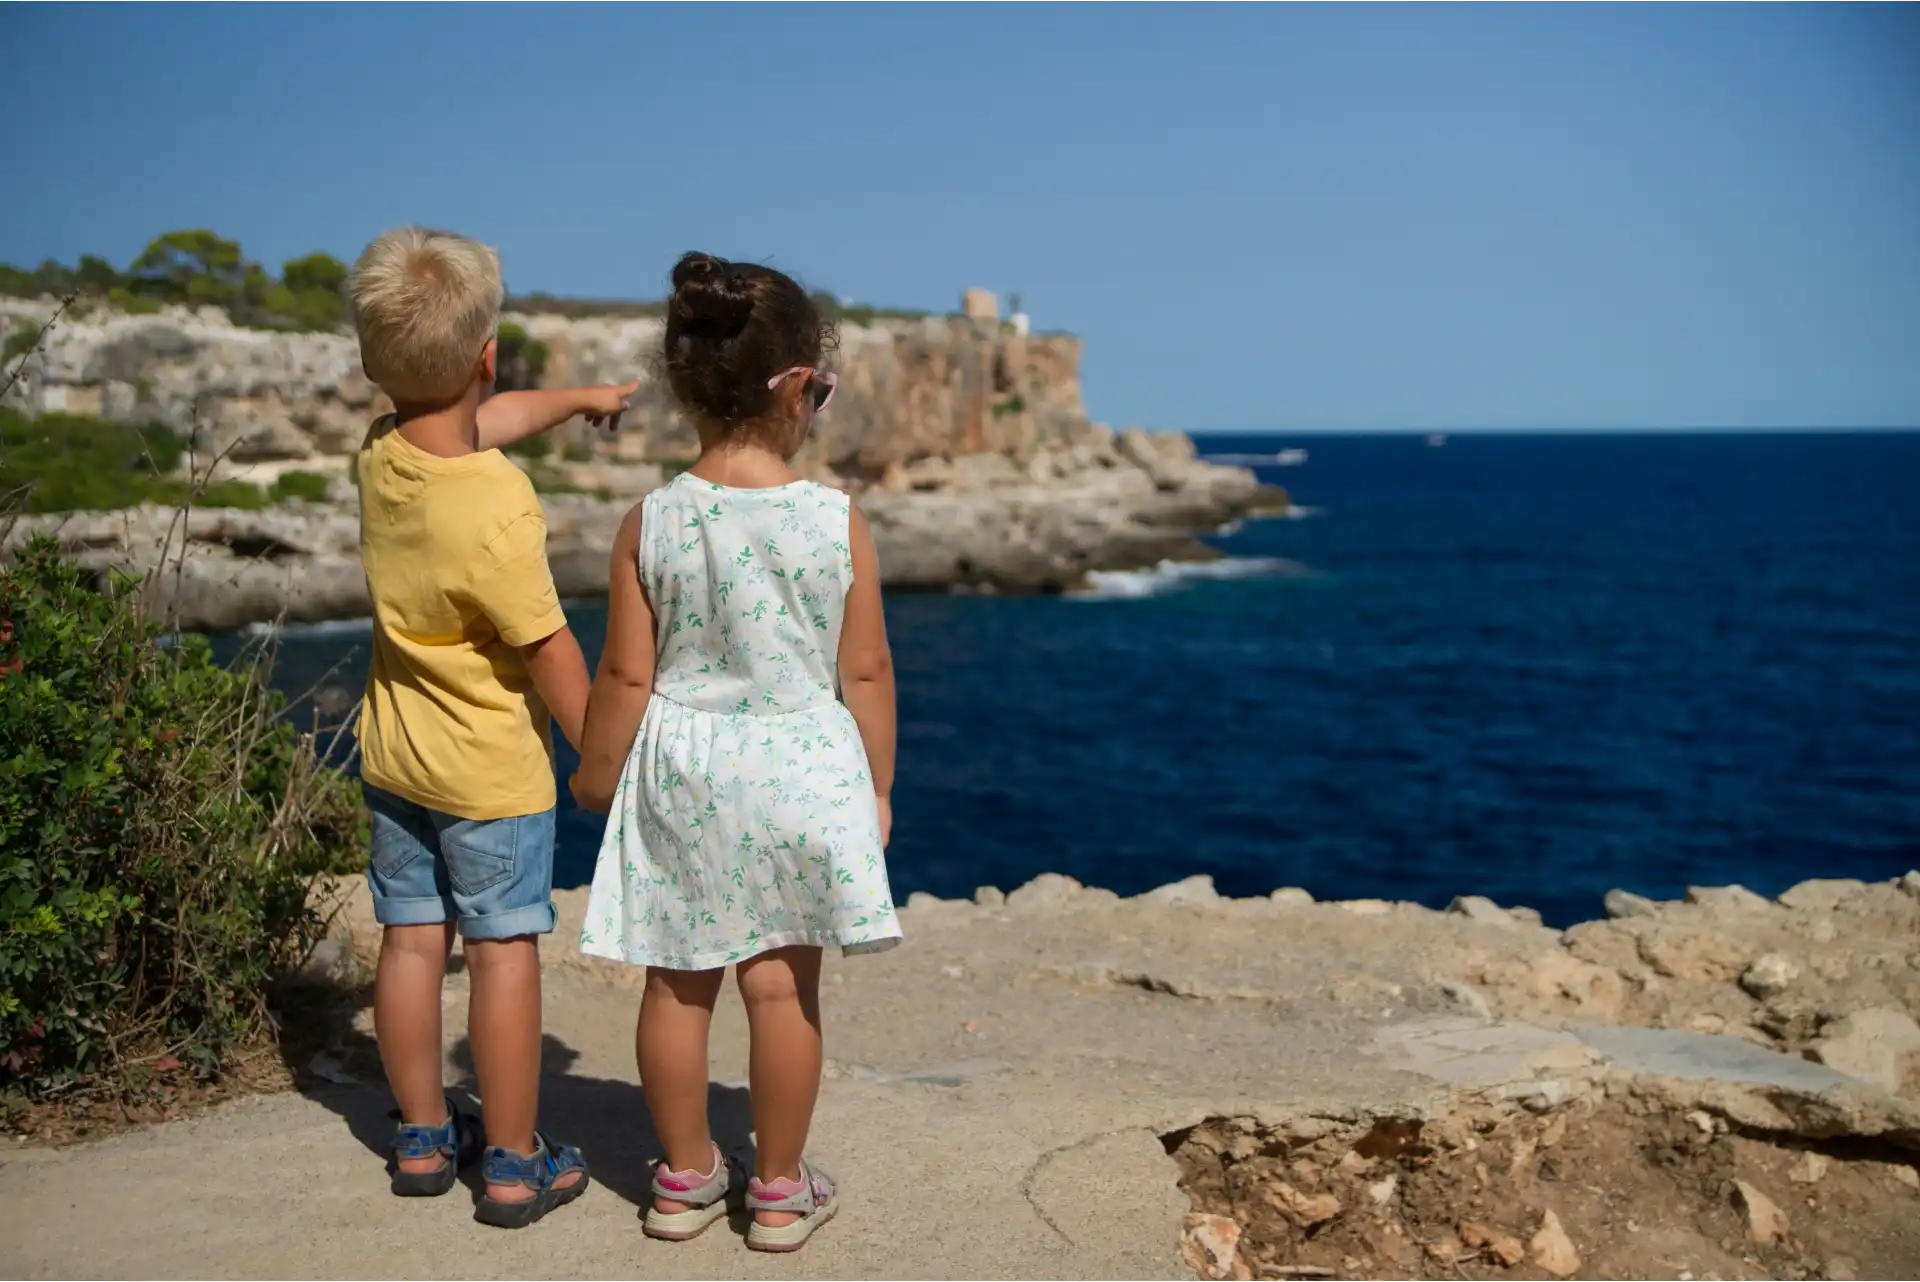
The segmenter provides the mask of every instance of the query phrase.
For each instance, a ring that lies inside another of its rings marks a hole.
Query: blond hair
[[[365,369],[370,379],[398,403],[431,404],[453,400],[466,390],[485,344],[493,337],[504,299],[500,258],[493,248],[458,234],[415,226],[389,231],[372,242],[355,263],[348,284]]]

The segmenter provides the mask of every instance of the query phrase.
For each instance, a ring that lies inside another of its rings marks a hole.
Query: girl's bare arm
[[[868,523],[855,507],[849,524],[854,578],[846,599],[839,653],[839,670],[843,699],[858,726],[867,755],[875,794],[880,806],[883,842],[890,837],[892,788],[894,777],[896,745],[895,681],[885,623],[878,563]]]
[[[575,798],[584,809],[606,814],[648,705],[656,664],[655,614],[638,576],[642,510],[638,505],[624,518],[611,552],[609,607],[606,645],[590,690],[580,750],[581,764],[570,785]]]

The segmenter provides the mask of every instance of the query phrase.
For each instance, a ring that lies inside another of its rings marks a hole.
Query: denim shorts
[[[365,799],[372,816],[372,851],[368,875],[377,920],[384,925],[420,925],[456,921],[460,935],[469,939],[505,939],[552,932],[557,920],[551,897],[556,832],[555,811],[491,820],[471,820],[437,811],[364,784]]]

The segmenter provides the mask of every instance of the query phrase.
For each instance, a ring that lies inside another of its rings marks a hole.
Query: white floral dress
[[[595,872],[581,943],[585,953],[678,970],[713,969],[783,945],[838,945],[849,953],[884,949],[901,939],[883,856],[869,762],[853,718],[838,698],[837,661],[845,598],[853,579],[847,495],[807,481],[754,491],[724,487],[684,474],[644,499],[639,573],[657,617],[658,666],[647,712],[617,787]]]

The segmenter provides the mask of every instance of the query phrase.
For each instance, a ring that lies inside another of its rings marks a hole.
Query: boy
[[[588,1170],[576,1149],[551,1144],[535,1128],[541,1048],[541,1000],[537,938],[555,927],[551,890],[555,825],[550,719],[577,745],[589,688],[585,661],[561,611],[545,553],[546,522],[530,481],[497,450],[576,416],[616,422],[635,386],[509,393],[491,397],[503,284],[496,251],[464,237],[414,227],[390,232],[372,243],[354,266],[349,287],[365,372],[393,400],[396,412],[374,423],[355,463],[362,507],[361,549],[375,620],[372,665],[358,733],[374,841],[368,877],[383,938],[375,990],[375,1023],[382,1061],[401,1113],[391,1163],[393,1192],[405,1196],[442,1195],[480,1145],[475,1119],[455,1111],[442,1086],[441,987],[455,929],[463,936],[472,989],[469,1033],[484,1109],[486,1189],[475,1218],[500,1227],[523,1227],[586,1191]]]

